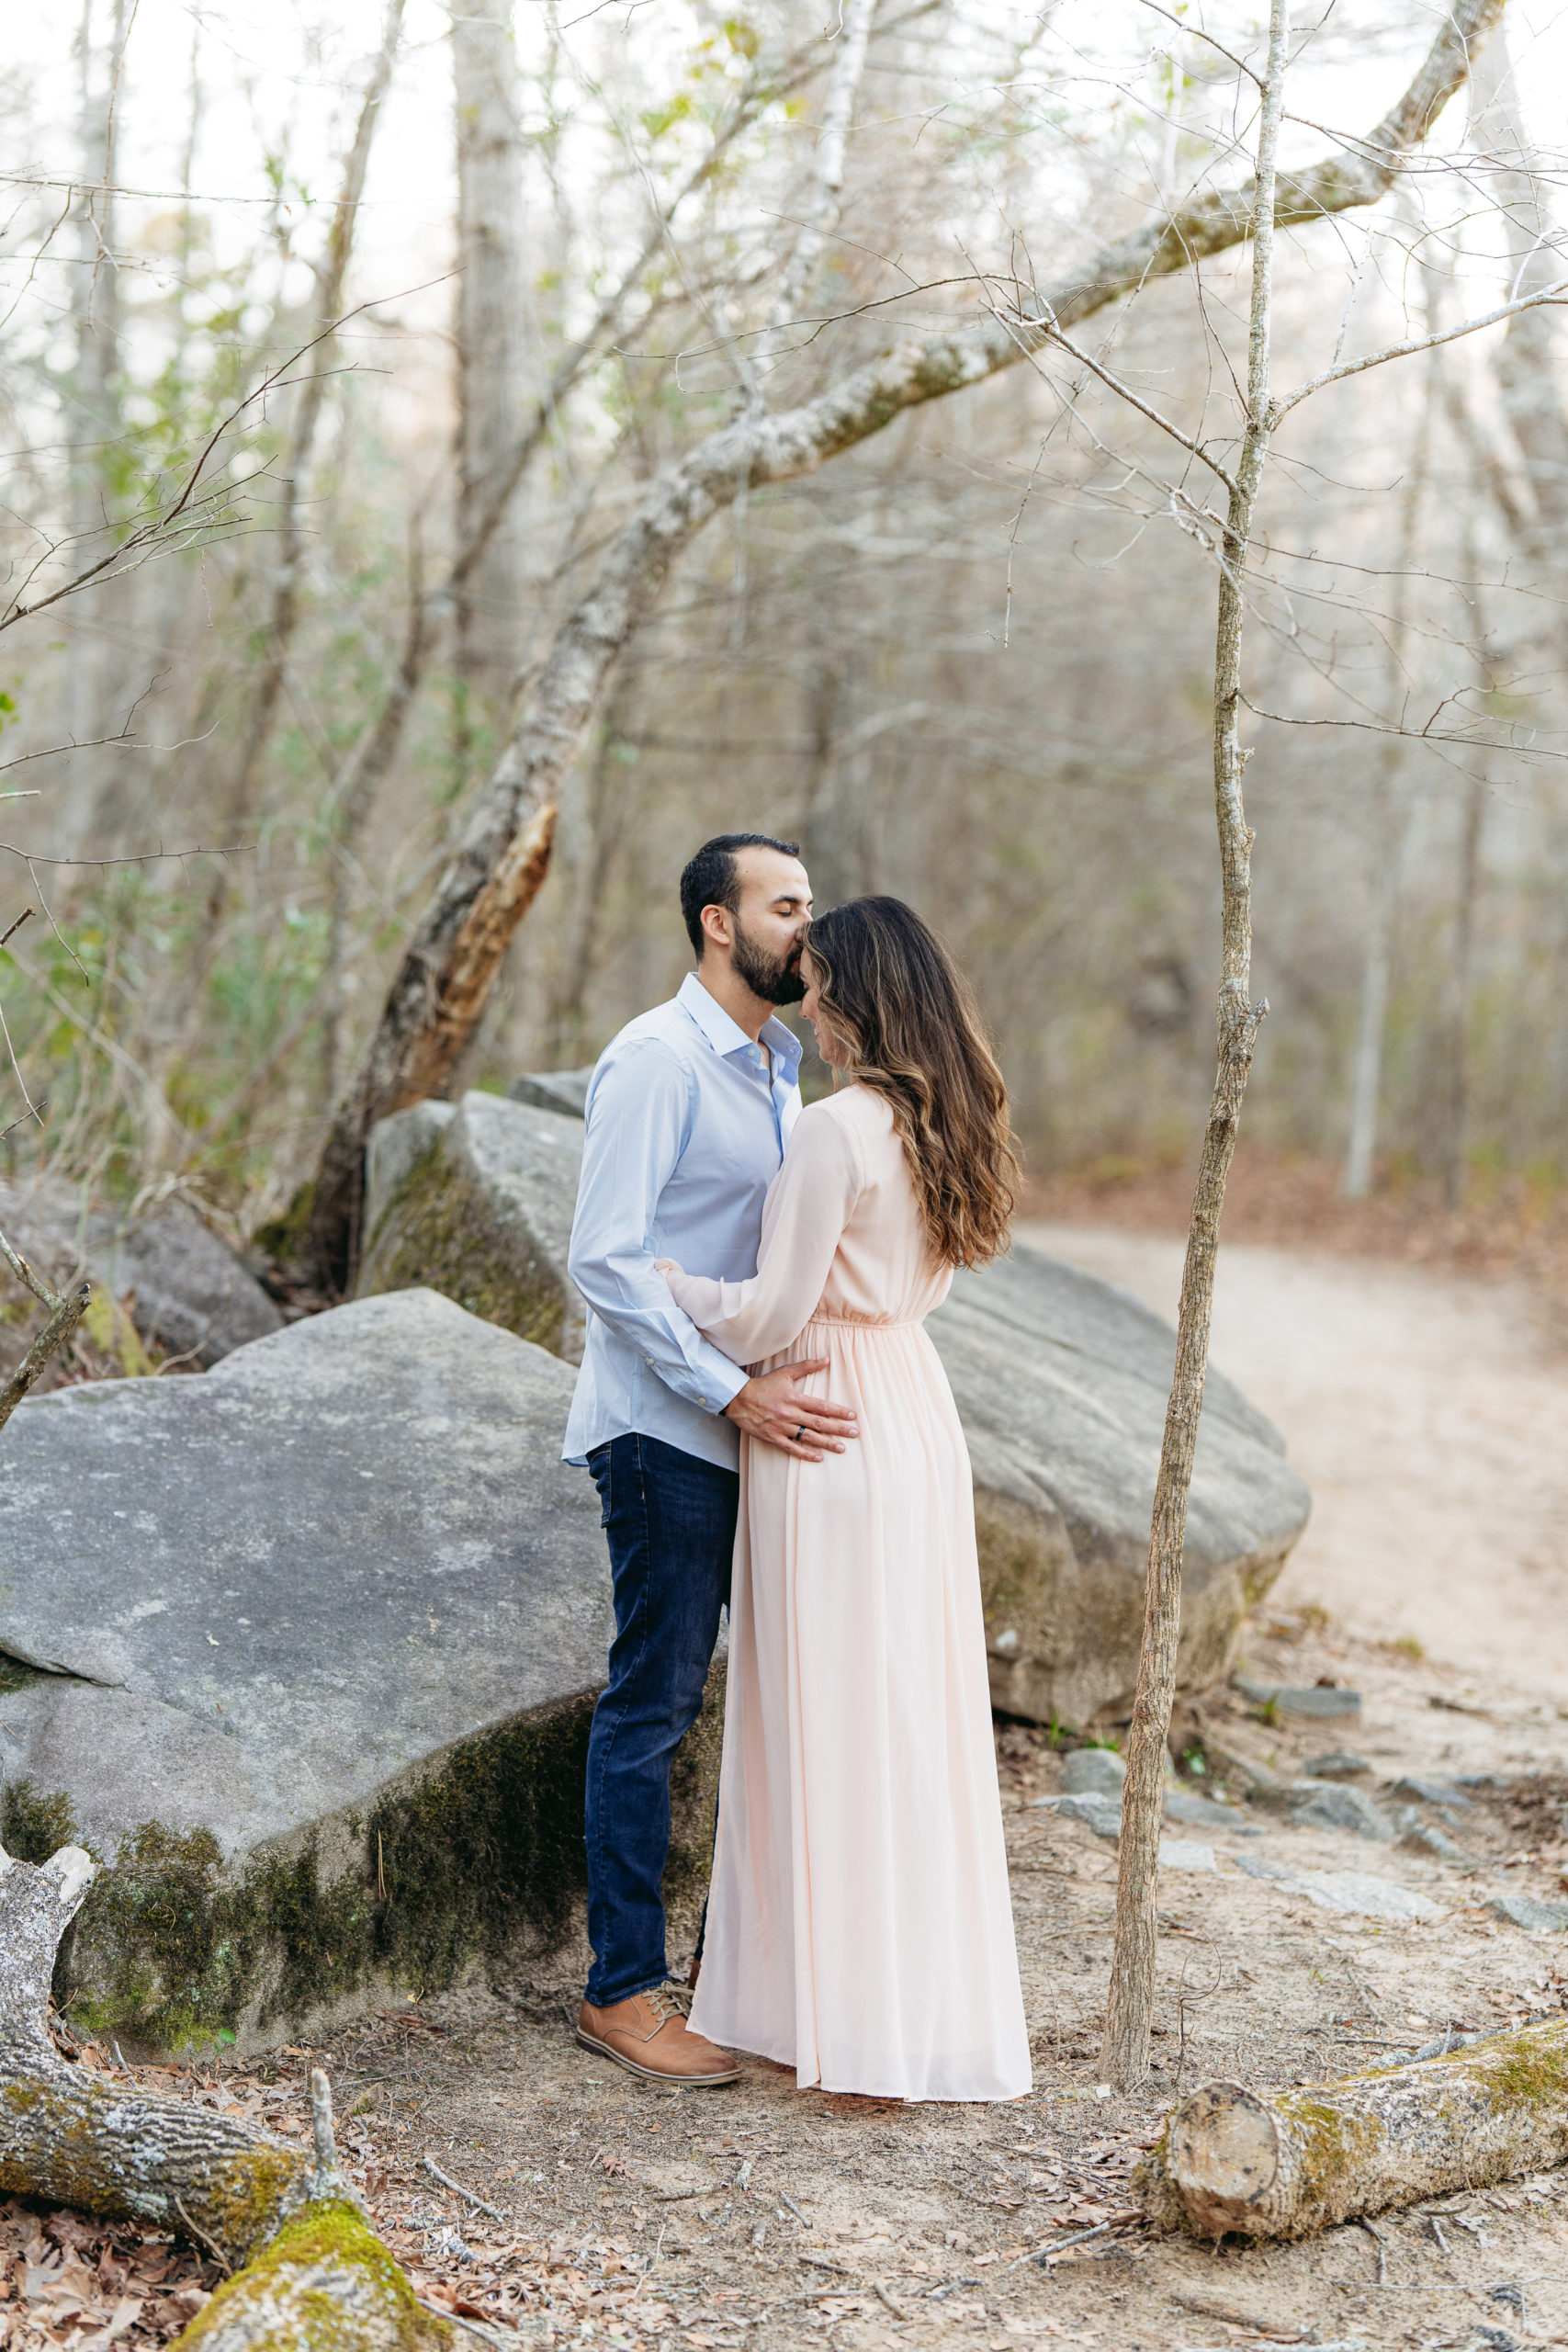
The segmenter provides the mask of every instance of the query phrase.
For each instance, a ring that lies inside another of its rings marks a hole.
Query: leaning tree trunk
[[[525,277],[522,136],[511,11],[494,0],[453,0],[451,17],[457,162],[457,277],[456,300],[457,546],[475,544],[493,507],[502,510],[456,593],[455,634],[459,697],[455,743],[458,776],[466,781],[476,745],[497,741],[516,668],[524,582],[524,538],[518,500],[502,497],[505,482],[515,480],[515,454],[525,412],[520,394],[530,376],[524,324]]]
[[[1167,1742],[1175,1695],[1185,1526],[1206,1376],[1219,1223],[1257,1033],[1267,1006],[1250,1002],[1252,835],[1243,808],[1242,778],[1247,757],[1239,740],[1245,585],[1255,506],[1272,427],[1269,368],[1276,161],[1290,28],[1289,0],[1272,0],[1258,153],[1258,217],[1254,243],[1245,431],[1230,496],[1219,576],[1213,733],[1214,786],[1222,876],[1222,974],[1217,1013],[1218,1065],[1192,1207],[1179,1309],[1177,1351],[1153,1506],[1143,1640],[1126,1759],[1114,1944],[1101,2064],[1104,2075],[1119,2089],[1134,2088],[1148,2073],[1156,1965],[1156,1894]]]
[[[1559,2018],[1423,2061],[1261,2098],[1235,2084],[1217,2081],[1198,2088],[1174,2109],[1157,2143],[1134,2178],[1150,2218],[1211,2238],[1233,2230],[1265,2238],[1296,2238],[1380,2210],[1557,2165],[1568,2156],[1568,2019]]]
[[[657,479],[605,551],[594,583],[558,632],[494,772],[478,795],[466,830],[408,944],[365,1057],[333,1121],[310,1193],[307,1256],[318,1280],[345,1287],[355,1258],[365,1144],[375,1121],[424,1096],[443,1096],[477,1027],[505,950],[548,871],[561,780],[594,714],[615,662],[655,604],[672,565],[707,521],[747,489],[799,477],[884,429],[907,410],[972,386],[1021,361],[1051,337],[1146,283],[1247,242],[1258,214],[1257,186],[1250,183],[1206,194],[1101,251],[1088,266],[1038,298],[1039,330],[994,314],[944,335],[909,337],[791,412],[750,411],[717,430]],[[1367,138],[1313,168],[1279,180],[1270,220],[1301,227],[1379,200],[1466,77],[1471,49],[1499,15],[1503,0],[1458,0],[1408,90]]]
[[[457,2340],[451,2324],[419,2303],[410,2282],[366,2222],[357,2196],[337,2165],[325,2076],[312,2075],[315,2159],[197,2106],[130,2091],[62,2059],[48,2032],[47,2011],[57,1949],[96,1871],[83,1849],[67,1846],[39,1869],[0,1854],[0,2192],[56,2201],[110,2219],[149,2222],[186,2234],[234,2273],[179,2342],[209,2352],[303,2352],[328,2343],[338,2352],[446,2352]]]

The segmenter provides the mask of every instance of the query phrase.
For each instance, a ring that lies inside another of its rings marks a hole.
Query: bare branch
[[[1395,359],[1420,354],[1469,335],[1526,311],[1547,304],[1559,305],[1568,299],[1568,277],[1537,292],[1509,302],[1483,315],[1469,319],[1453,327],[1395,345],[1326,369],[1273,404],[1272,421],[1275,424],[1298,403],[1321,389]]]

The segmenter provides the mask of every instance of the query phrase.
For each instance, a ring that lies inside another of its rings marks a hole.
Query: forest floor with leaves
[[[382,2009],[316,2042],[254,2060],[134,2070],[142,2086],[211,2104],[302,2143],[308,2138],[307,2067],[324,2064],[334,2084],[342,2148],[378,2224],[428,2301],[505,2345],[574,2344],[717,2352],[811,2342],[851,2352],[904,2344],[1003,2352],[1305,2343],[1491,2347],[1568,2341],[1568,2171],[1435,2200],[1293,2246],[1203,2245],[1156,2234],[1136,2212],[1128,2175],[1178,2089],[1217,2075],[1264,2087],[1324,2079],[1412,2050],[1451,2023],[1472,2031],[1559,2011],[1568,1989],[1564,1939],[1523,1933],[1487,1907],[1500,1892],[1560,1897],[1564,1885],[1565,1726],[1552,1706],[1515,1688],[1351,1639],[1311,1611],[1263,1618],[1247,1643],[1248,1668],[1266,1681],[1350,1683],[1364,1695],[1360,1716],[1326,1728],[1366,1758],[1362,1785],[1384,1800],[1402,1775],[1492,1775],[1453,1829],[1460,1860],[1284,1823],[1238,1804],[1235,1828],[1206,1838],[1215,1867],[1163,1870],[1155,2077],[1134,2097],[1111,2096],[1097,2080],[1114,1897],[1114,1846],[1033,1804],[1060,1783],[1061,1757],[1038,1727],[1000,1724],[997,1736],[1036,2087],[1006,2107],[919,2106],[796,2090],[784,2069],[749,2059],[735,2087],[703,2093],[657,2090],[575,2046],[573,1983],[471,1988]],[[166,2343],[218,2282],[217,2267],[160,2233],[114,2230],[15,2202],[0,2213],[6,2341],[18,2352]],[[1305,1871],[1369,1871],[1428,1896],[1440,1916],[1407,1925],[1342,1915],[1236,1867],[1243,1855]],[[1211,1739],[1287,1774],[1325,1746],[1325,1725],[1271,1723],[1232,1689],[1202,1718]],[[81,2062],[118,2072],[116,2051],[86,2046]]]

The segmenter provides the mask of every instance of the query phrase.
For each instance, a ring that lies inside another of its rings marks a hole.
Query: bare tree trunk
[[[1111,246],[1041,299],[1039,338],[994,315],[940,337],[911,336],[791,412],[750,411],[717,430],[657,479],[606,549],[590,590],[563,624],[539,668],[513,734],[410,941],[364,1060],[327,1136],[311,1190],[309,1251],[317,1279],[341,1287],[355,1259],[365,1140],[375,1120],[423,1096],[443,1095],[477,1026],[503,953],[547,873],[560,784],[618,657],[654,605],[671,567],[706,522],[748,486],[795,479],[879,432],[908,410],[983,381],[1027,356],[1055,328],[1066,329],[1149,281],[1247,242],[1258,213],[1252,182],[1207,194]],[[1466,76],[1470,45],[1495,17],[1502,0],[1459,0],[1404,96],[1366,139],[1318,166],[1279,181],[1271,218],[1282,225],[1305,225],[1381,198]]]
[[[639,678],[630,663],[618,675],[607,701],[596,752],[589,770],[575,828],[579,839],[570,843],[570,804],[563,808],[563,833],[569,838],[571,901],[560,964],[551,992],[547,1035],[550,1068],[580,1067],[584,1056],[585,999],[597,967],[605,897],[628,817],[617,771]]]
[[[754,355],[758,367],[774,352],[781,331],[795,320],[839,216],[850,132],[878,0],[849,0],[842,13],[813,163],[812,183],[805,214],[778,286],[766,329]]]
[[[1405,817],[1401,784],[1408,749],[1403,733],[1387,737],[1379,758],[1372,796],[1371,894],[1366,937],[1349,1135],[1340,1190],[1348,1200],[1364,1199],[1371,1193],[1380,1106],[1392,937],[1404,851]],[[1428,356],[1420,424],[1402,497],[1394,561],[1392,605],[1385,646],[1385,707],[1391,715],[1401,710],[1404,696],[1412,579],[1420,517],[1430,466],[1432,432],[1445,373],[1444,354],[1435,349]],[[1438,332],[1440,288],[1435,272],[1425,266],[1427,331]]]
[[[523,523],[517,507],[515,459],[525,412],[522,395],[531,375],[525,327],[524,217],[518,87],[511,10],[502,0],[451,0],[457,164],[457,271],[456,329],[458,420],[457,545],[483,545],[457,585],[455,614],[458,696],[455,741],[458,775],[465,781],[476,750],[496,741],[516,666],[524,584]]]
[[[81,165],[85,186],[76,209],[74,261],[71,294],[75,347],[72,403],[69,530],[78,558],[107,521],[107,452],[118,434],[121,325],[113,188],[117,101],[127,32],[126,0],[111,0],[108,43],[101,54],[94,40],[95,0],[84,0],[78,33]],[[66,735],[73,742],[92,745],[114,731],[109,718],[119,668],[106,628],[116,590],[106,583],[73,600],[68,610]],[[111,786],[113,752],[85,751],[73,759],[62,820],[62,837],[83,842],[118,816]]]
[[[1489,164],[1483,184],[1503,215],[1511,269],[1509,299],[1537,290],[1562,277],[1562,258],[1555,246],[1550,186],[1528,141],[1505,29],[1500,22],[1481,47],[1472,70],[1472,133],[1474,146]],[[1524,463],[1535,511],[1527,544],[1537,559],[1560,568],[1563,528],[1568,523],[1568,422],[1558,383],[1555,310],[1545,305],[1515,314],[1495,349],[1494,366],[1504,411]]]
[[[381,106],[396,65],[405,0],[388,0],[380,45],[367,83],[324,254],[318,266],[305,377],[298,390],[272,527],[276,562],[260,669],[228,788],[224,810],[225,840],[233,840],[249,817],[259,769],[276,720],[299,610],[300,578],[307,537],[301,512],[328,380],[336,364],[329,332],[342,310],[370,155]],[[219,864],[214,887],[220,906],[227,869]]]
[[[1444,1160],[1444,1195],[1447,1207],[1455,1211],[1462,1205],[1465,1185],[1465,1148],[1470,1093],[1470,1035],[1473,985],[1476,913],[1482,876],[1482,846],[1487,788],[1485,778],[1472,775],[1466,786],[1454,931],[1453,1001],[1448,1132]]]
[[[1185,1530],[1197,1435],[1205,1385],[1219,1222],[1257,1032],[1267,1007],[1250,1003],[1250,831],[1243,808],[1242,776],[1248,754],[1239,743],[1246,575],[1256,503],[1273,424],[1269,384],[1276,157],[1288,54],[1289,0],[1271,0],[1257,164],[1258,217],[1254,239],[1245,431],[1228,509],[1218,593],[1213,729],[1215,801],[1223,884],[1222,976],[1217,1012],[1218,1068],[1198,1174],[1179,1307],[1177,1354],[1154,1500],[1144,1635],[1126,1758],[1114,1945],[1100,2070],[1114,2087],[1130,2090],[1147,2075],[1156,1970],[1156,1890],[1167,1743],[1175,1692]]]

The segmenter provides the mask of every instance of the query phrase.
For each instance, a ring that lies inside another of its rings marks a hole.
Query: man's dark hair
[[[801,844],[754,832],[736,832],[715,837],[704,844],[686,865],[681,878],[681,902],[685,925],[698,962],[703,957],[705,940],[701,921],[702,910],[710,905],[722,906],[733,915],[738,910],[741,885],[735,853],[748,847],[763,847],[797,858]]]

